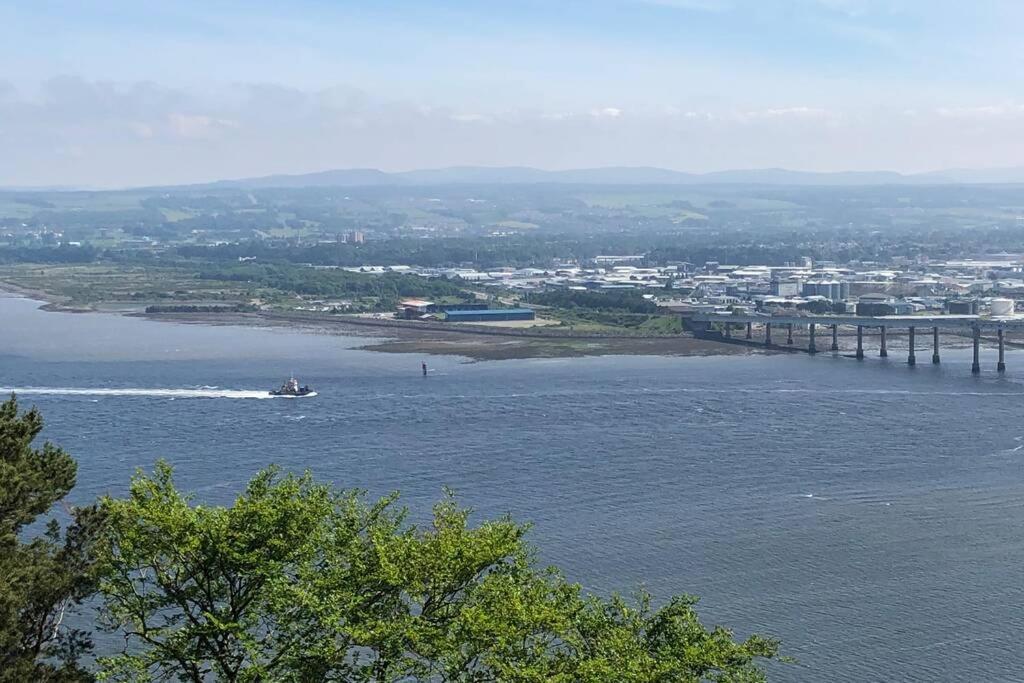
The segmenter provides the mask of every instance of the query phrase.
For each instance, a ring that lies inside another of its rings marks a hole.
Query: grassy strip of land
[[[17,264],[0,266],[0,281],[24,291],[34,292],[59,305],[74,309],[117,307],[144,309],[148,306],[178,305],[252,307],[262,310],[313,310],[350,312],[391,311],[401,297],[432,296],[449,301],[472,300],[474,293],[451,281],[398,274],[364,274],[335,269],[318,269],[293,265],[249,264],[228,265],[203,263],[179,262],[166,265],[148,265],[114,263],[66,264]]]
[[[98,262],[83,264],[0,264],[0,283],[50,301],[53,307],[74,310],[121,310],[131,312],[225,314],[231,312],[303,312],[332,315],[375,312],[390,313],[402,298],[423,298],[450,305],[488,296],[461,281],[396,273],[371,274],[277,263],[213,263],[205,261],[180,260],[155,263]],[[583,335],[607,333],[640,336],[674,336],[683,333],[679,317],[662,315],[654,303],[635,292],[552,292],[532,295],[526,303],[537,307],[542,317],[559,321],[551,330]],[[496,300],[495,305],[511,305],[503,300]]]

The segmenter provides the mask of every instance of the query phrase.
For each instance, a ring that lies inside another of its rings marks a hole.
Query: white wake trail
[[[14,393],[20,396],[43,395],[68,396],[147,397],[168,398],[218,398],[241,399],[265,399],[276,398],[265,391],[238,390],[205,388],[197,389],[121,388],[46,387],[0,387],[0,395]]]

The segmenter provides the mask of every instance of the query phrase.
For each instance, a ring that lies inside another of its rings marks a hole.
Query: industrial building
[[[404,319],[426,319],[432,317],[436,314],[445,312],[449,310],[470,311],[486,310],[489,305],[485,302],[463,302],[455,304],[439,304],[430,301],[414,299],[400,301],[397,308],[396,317]]]
[[[948,301],[946,306],[949,314],[960,315],[977,315],[979,310],[979,305],[977,300],[971,299],[963,299],[961,300],[952,300]]]
[[[861,316],[889,316],[897,314],[894,298],[883,294],[866,294],[860,298],[856,305],[856,315]]]
[[[509,309],[465,310],[449,310],[444,312],[444,321],[449,322],[487,322],[510,321],[531,321],[535,319],[535,313],[532,309],[522,308],[511,308]]]
[[[847,300],[850,296],[850,286],[848,282],[835,280],[822,280],[820,281],[809,281],[804,283],[802,287],[802,292],[803,296],[820,296],[833,301]]]
[[[770,292],[772,296],[783,297],[795,297],[800,295],[801,291],[801,283],[797,280],[789,280],[773,279],[770,284]]]
[[[397,308],[396,317],[407,319],[414,319],[421,318],[436,310],[436,304],[431,301],[416,299],[408,299],[400,302]]]

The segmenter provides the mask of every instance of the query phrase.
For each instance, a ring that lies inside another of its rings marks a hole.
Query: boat
[[[292,375],[278,390],[272,390],[268,392],[271,396],[292,397],[313,396],[317,394],[308,385],[300,386],[297,380]]]

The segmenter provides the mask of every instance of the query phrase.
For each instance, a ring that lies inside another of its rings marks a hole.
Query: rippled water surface
[[[1024,355],[1008,354],[1009,374],[998,378],[988,351],[983,376],[971,377],[966,351],[946,351],[941,366],[906,367],[895,352],[888,361],[793,355],[685,359],[625,357],[468,363],[458,358],[429,358],[431,376],[420,377],[420,357],[353,351],[354,340],[273,330],[177,325],[114,316],[46,313],[25,299],[0,299],[0,386],[43,408],[49,438],[71,451],[81,464],[77,503],[104,492],[122,493],[132,470],[164,456],[178,467],[178,482],[208,501],[226,502],[259,467],[274,462],[379,495],[399,488],[407,505],[422,513],[447,485],[485,516],[507,512],[534,523],[532,537],[543,557],[594,591],[627,590],[643,583],[658,596],[687,591],[701,596],[705,619],[776,635],[799,664],[773,669],[773,681],[1021,681],[1024,659],[1017,636],[1024,622],[1021,570],[1024,559]],[[256,400],[291,372],[317,389],[316,398]]]

